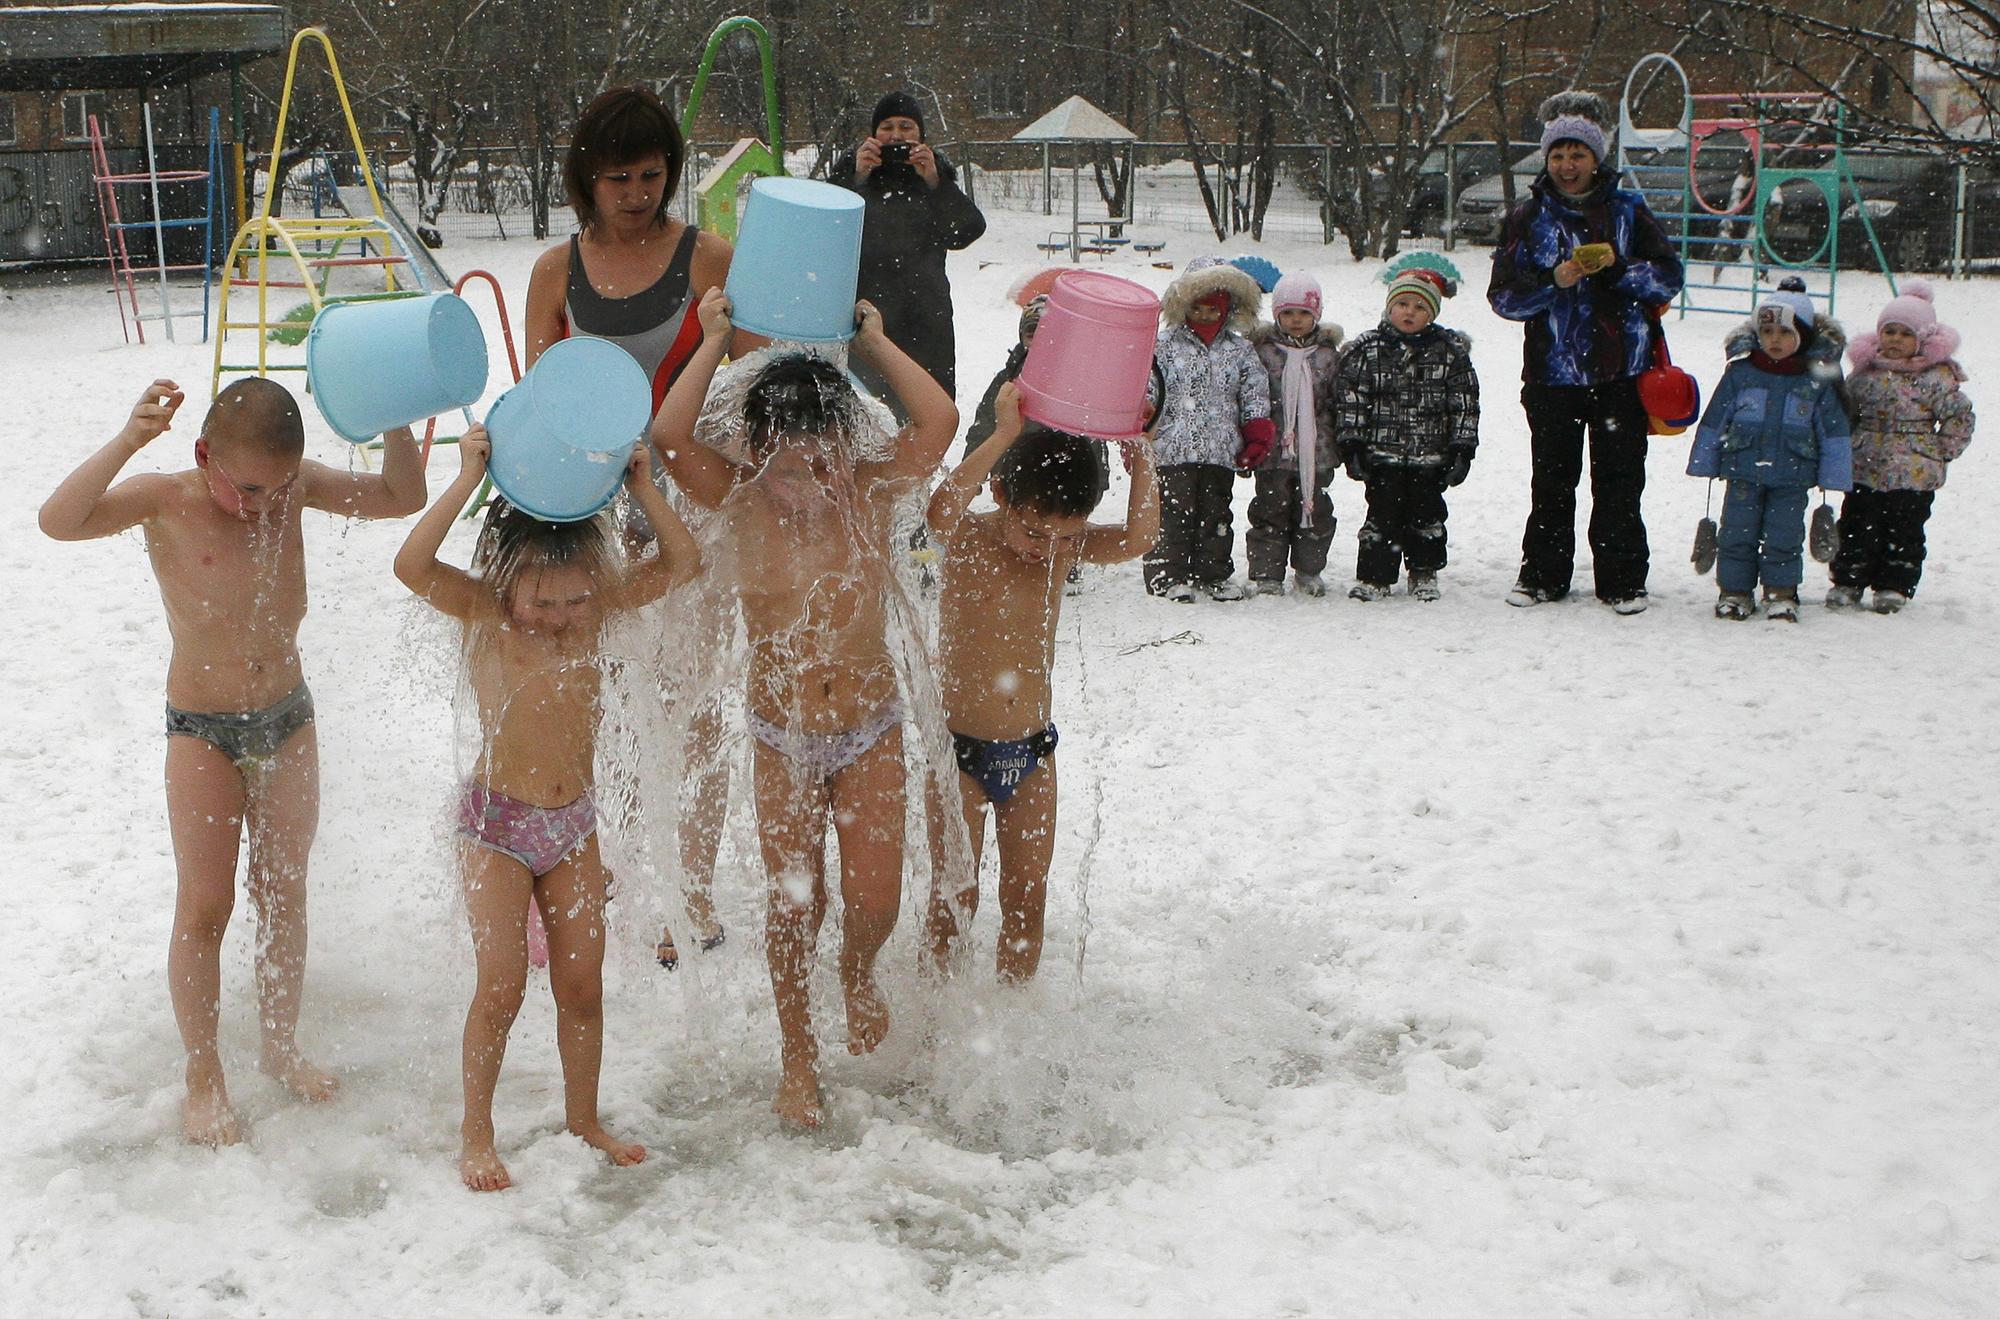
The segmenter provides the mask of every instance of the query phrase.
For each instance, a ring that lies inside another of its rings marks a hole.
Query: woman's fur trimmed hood
[[[1319,346],[1337,349],[1344,340],[1344,331],[1336,324],[1321,322],[1315,329],[1315,342]],[[1262,322],[1255,326],[1246,336],[1254,346],[1274,341],[1278,331],[1274,322]]]
[[[1961,384],[1967,377],[1962,367],[1954,359],[1962,338],[1955,329],[1940,322],[1919,337],[1919,349],[1916,356],[1908,359],[1889,359],[1881,357],[1879,335],[1873,331],[1857,334],[1846,352],[1851,369],[1856,372],[1875,368],[1911,373],[1916,373],[1938,366],[1948,366]]]
[[[1217,292],[1229,293],[1233,306],[1225,328],[1246,336],[1256,329],[1262,308],[1263,293],[1256,281],[1248,274],[1220,258],[1198,256],[1168,288],[1161,299],[1161,319],[1164,324],[1175,327],[1185,327],[1191,307],[1200,299]]]

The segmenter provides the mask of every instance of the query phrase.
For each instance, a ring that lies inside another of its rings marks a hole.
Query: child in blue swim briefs
[[[1034,976],[1041,950],[1047,874],[1052,856],[1057,797],[1050,674],[1066,576],[1080,562],[1107,564],[1137,558],[1155,542],[1160,515],[1150,435],[1126,440],[1131,491],[1124,525],[1093,525],[1087,520],[1099,497],[1097,441],[1036,427],[1023,429],[1016,386],[1009,382],[997,394],[995,434],[962,462],[934,493],[928,509],[928,527],[944,547],[940,601],[940,675],[946,718],[953,733],[967,849],[946,846],[955,819],[946,803],[932,801],[934,885],[927,913],[928,954],[935,969],[946,969],[976,910],[985,808],[992,807],[999,853],[1001,925],[995,966],[1002,981],[1023,982]],[[967,510],[991,475],[995,510],[969,514]],[[971,862],[955,873],[953,855]]]

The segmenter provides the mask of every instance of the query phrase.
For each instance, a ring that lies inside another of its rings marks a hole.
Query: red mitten
[[[1236,457],[1235,464],[1239,471],[1248,471],[1255,469],[1267,458],[1275,443],[1276,432],[1274,423],[1267,417],[1254,419],[1242,424],[1240,428],[1243,444]]]

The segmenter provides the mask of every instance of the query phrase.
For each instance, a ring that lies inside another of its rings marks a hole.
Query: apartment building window
[[[937,5],[931,0],[907,0],[905,11],[905,24],[912,26],[932,26],[938,22]]]
[[[0,95],[0,145],[13,146],[17,140],[15,120],[15,109],[14,100],[11,95]]]
[[[1017,118],[1027,114],[1027,97],[1024,77],[1017,73],[989,72],[978,75],[973,84],[973,99],[976,113],[983,118]]]
[[[113,136],[108,111],[108,98],[104,92],[73,92],[64,95],[62,101],[62,132],[65,140],[75,142],[87,141],[89,137],[88,117],[96,115],[107,138]]]
[[[1392,70],[1379,68],[1372,71],[1370,77],[1371,103],[1374,108],[1389,108],[1397,106],[1399,89],[1396,73]]]

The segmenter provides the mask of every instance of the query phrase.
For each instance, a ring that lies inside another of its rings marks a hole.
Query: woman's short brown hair
[[[629,164],[656,152],[664,157],[667,175],[657,222],[664,223],[678,190],[686,152],[681,130],[657,96],[647,88],[637,85],[611,89],[598,96],[584,111],[574,126],[562,173],[569,203],[585,229],[594,226],[599,218],[593,199],[593,185],[598,173]]]

